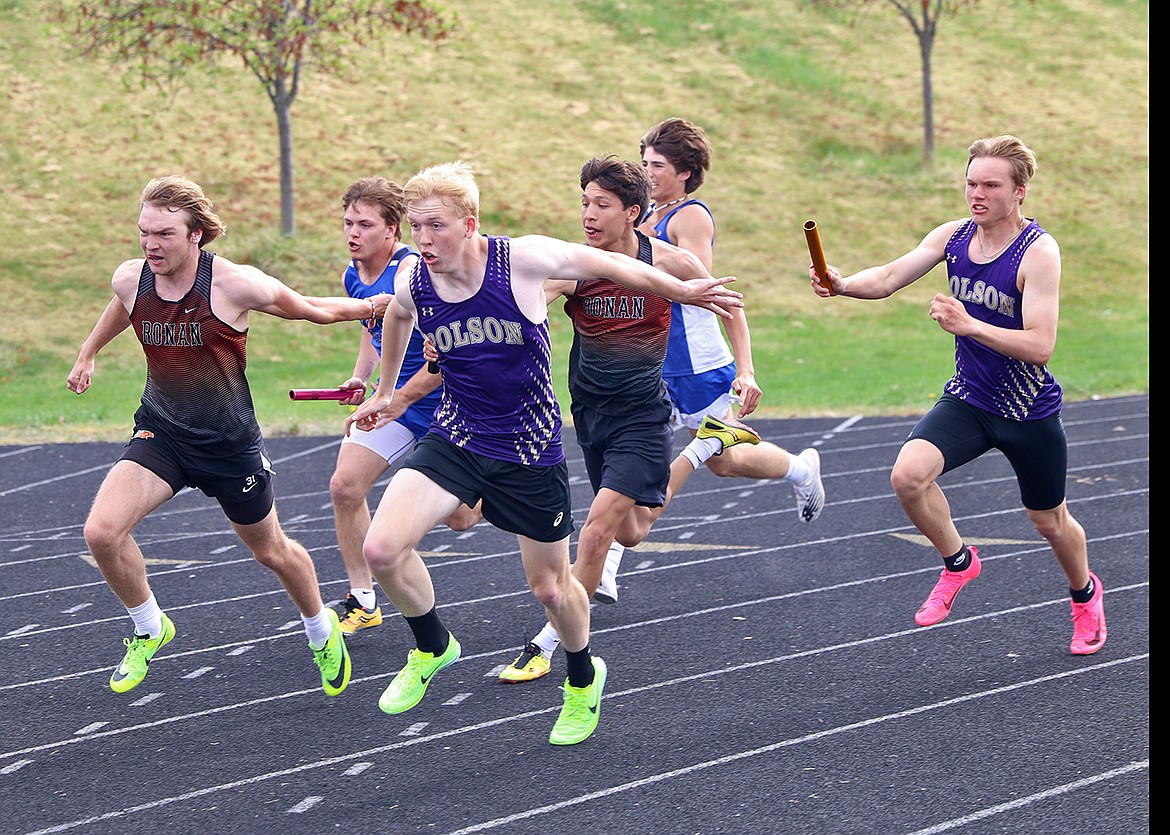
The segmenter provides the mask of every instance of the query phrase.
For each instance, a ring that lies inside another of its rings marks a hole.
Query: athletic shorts
[[[574,530],[567,462],[540,467],[493,459],[464,450],[435,434],[429,433],[419,440],[414,450],[403,462],[403,467],[418,471],[472,508],[481,500],[483,518],[499,529],[542,542],[556,542],[570,535]]]
[[[137,426],[133,435],[119,458],[137,463],[167,482],[174,494],[187,487],[199,488],[206,495],[217,500],[229,520],[242,525],[253,525],[267,517],[274,504],[273,471],[262,439],[240,453],[209,458],[204,451],[196,455],[185,445],[168,437],[160,431]]]
[[[385,460],[388,465],[392,464],[412,449],[418,440],[426,431],[425,427],[420,431],[416,432],[409,426],[398,420],[396,420],[366,432],[355,427],[342,438],[342,445],[351,444],[367,448]]]
[[[731,388],[736,376],[736,367],[733,362],[725,366],[692,376],[664,377],[670,399],[673,407],[672,424],[675,428],[684,427],[697,430],[706,414],[711,414],[720,418],[727,414],[733,401]]]
[[[1015,472],[1024,508],[1039,511],[1050,510],[1060,505],[1066,498],[1067,457],[1067,440],[1061,413],[1033,421],[1019,421],[1003,417],[966,403],[951,394],[944,394],[929,412],[920,419],[906,439],[924,439],[938,448],[944,457],[944,474],[979,457],[993,448],[1002,451]]]
[[[587,408],[572,410],[577,440],[582,451],[586,468],[595,494],[604,486],[634,500],[638,506],[659,507],[664,504],[669,481],[672,456],[673,432],[669,422],[659,417],[644,417],[639,414],[616,416],[604,414]]]

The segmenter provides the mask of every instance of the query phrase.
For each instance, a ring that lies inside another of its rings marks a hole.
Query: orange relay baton
[[[809,251],[815,272],[821,285],[832,292],[831,284],[828,277],[827,266],[816,221],[811,219],[804,222],[804,230]]]

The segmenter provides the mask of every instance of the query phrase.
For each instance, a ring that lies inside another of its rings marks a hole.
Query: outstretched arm
[[[828,265],[828,276],[831,286],[831,290],[822,286],[811,263],[808,270],[814,291],[823,298],[835,295],[864,299],[884,299],[928,273],[944,259],[946,243],[962,221],[956,220],[941,225],[927,234],[915,249],[886,264],[865,269],[844,278],[833,265]]]
[[[382,317],[392,296],[388,294],[381,294],[368,298],[303,296],[277,279],[252,266],[235,264],[217,257],[215,280],[212,292],[212,307],[220,318],[239,329],[245,328],[248,312],[255,310],[289,320],[302,320],[323,324]]]
[[[530,235],[514,239],[512,249],[513,280],[544,283],[548,279],[580,280],[590,278],[607,278],[632,289],[655,294],[671,300],[708,309],[724,317],[730,316],[729,310],[743,306],[742,295],[725,287],[735,277],[709,277],[684,281],[662,270],[625,255],[539,235]]]

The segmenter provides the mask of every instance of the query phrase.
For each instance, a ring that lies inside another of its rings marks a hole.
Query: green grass
[[[577,171],[589,156],[612,152],[636,159],[638,136],[664,116],[681,115],[705,126],[716,152],[702,195],[719,221],[715,270],[737,276],[748,306],[765,416],[918,412],[928,408],[952,370],[952,341],[925,316],[928,300],[943,284],[938,272],[882,304],[817,299],[808,289],[802,223],[816,218],[829,261],[847,273],[903,253],[936,224],[964,214],[961,186],[966,146],[976,137],[1011,131],[1035,147],[1041,163],[1025,207],[1060,241],[1064,265],[1060,336],[1051,366],[1071,399],[1148,392],[1149,214],[1149,3],[1079,0],[973,4],[942,20],[933,54],[937,161],[923,165],[918,41],[888,3],[874,3],[865,13],[820,11],[800,0],[653,3],[646,0],[527,0],[458,4],[459,32],[439,48],[389,35],[385,47],[354,54],[354,67],[340,78],[309,72],[294,110],[298,237],[280,237],[276,134],[271,106],[244,71],[192,77],[199,89],[169,96],[123,83],[115,71],[71,53],[39,1],[0,0],[0,185],[6,202],[0,217],[0,442],[124,437],[144,379],[141,351],[125,334],[99,356],[95,386],[81,398],[63,389],[78,347],[109,298],[109,277],[119,261],[137,256],[137,194],[149,177],[182,172],[204,184],[230,231],[215,249],[233,260],[255,264],[310,295],[337,295],[344,260],[338,199],[349,181],[374,172],[402,181],[424,165],[459,157],[473,162],[483,190],[483,228],[502,235],[538,232],[580,240]],[[339,432],[344,411],[332,403],[291,403],[288,387],[334,385],[349,376],[358,334],[352,325],[323,328],[256,315],[249,343],[250,380],[267,434]],[[561,399],[570,331],[558,309],[551,313]]]

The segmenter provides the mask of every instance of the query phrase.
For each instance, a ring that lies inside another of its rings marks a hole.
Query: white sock
[[[807,462],[802,458],[789,452],[789,467],[785,478],[786,482],[799,483],[807,479],[810,473],[810,468]]]
[[[153,593],[144,604],[131,608],[127,608],[127,612],[131,617],[135,625],[135,633],[139,635],[146,635],[153,639],[160,636],[163,630],[162,621],[162,612]]]
[[[547,623],[534,638],[532,642],[538,646],[546,658],[550,658],[560,644],[559,636],[551,623]]]
[[[717,438],[706,438],[702,439],[695,437],[681,453],[692,463],[696,470],[706,462],[712,456],[720,453],[723,448],[722,442]]]
[[[323,608],[316,616],[311,617],[301,616],[310,646],[313,650],[320,650],[326,643],[331,635],[332,624],[327,615],[327,610]]]
[[[376,596],[373,589],[357,588],[351,588],[350,592],[357,600],[362,607],[368,609],[374,608],[376,604]]]

